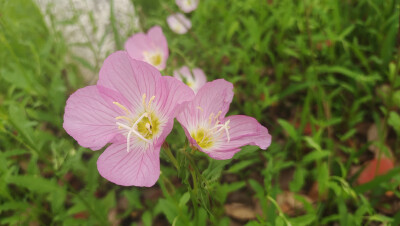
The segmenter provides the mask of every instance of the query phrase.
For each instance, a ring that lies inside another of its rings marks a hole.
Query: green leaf
[[[396,132],[399,137],[400,135],[400,115],[396,112],[392,111],[389,113],[388,124],[391,125]]]
[[[304,139],[309,146],[317,150],[318,151],[322,151],[322,149],[319,144],[315,142],[315,140],[311,137],[304,137]]]
[[[240,161],[240,162],[233,165],[227,170],[227,172],[232,173],[238,173],[242,170],[253,164],[258,160],[256,159],[249,159],[251,160]]]
[[[299,166],[300,167],[297,167],[295,172],[293,176],[293,180],[290,182],[289,186],[291,191],[296,192],[300,191],[304,184],[306,175],[307,174],[307,170]]]
[[[179,207],[181,208],[185,206],[190,199],[190,194],[191,193],[187,192],[186,193],[185,192],[181,198],[180,197],[179,203]]]
[[[142,222],[143,222],[145,226],[151,226],[152,224],[152,216],[150,211],[145,211],[142,216]]]
[[[14,184],[18,186],[23,187],[33,192],[42,193],[48,193],[53,192],[61,188],[53,181],[36,176],[28,175],[22,175],[20,176],[11,176],[6,179],[7,182],[10,183]]]
[[[300,140],[299,139],[299,137],[296,130],[293,125],[286,121],[287,120],[282,119],[278,119],[278,122],[289,135],[294,141]]]
[[[322,160],[322,159],[327,157],[331,155],[331,152],[329,151],[313,151],[308,154],[302,159],[302,163],[305,164],[305,165],[315,161]]]

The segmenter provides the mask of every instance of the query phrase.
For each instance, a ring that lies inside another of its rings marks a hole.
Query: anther
[[[145,92],[142,96],[142,102],[143,106],[147,106],[145,104],[146,95]]]
[[[117,102],[114,102],[112,103],[116,105],[123,110],[128,114],[132,113],[126,108],[126,107],[121,104]]]
[[[149,109],[150,107],[152,102],[155,98],[155,96],[152,96],[149,101],[148,106]]]

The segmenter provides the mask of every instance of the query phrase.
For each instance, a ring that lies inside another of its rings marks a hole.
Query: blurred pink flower
[[[108,180],[116,184],[126,186],[153,186],[160,175],[160,164],[159,156],[160,148],[166,137],[170,132],[173,126],[174,119],[186,102],[195,97],[193,91],[180,81],[170,76],[162,76],[158,70],[144,62],[131,59],[126,52],[120,51],[111,55],[105,60],[100,72],[97,85],[81,88],[71,95],[67,101],[65,110],[63,127],[81,146],[96,150],[100,149],[108,143],[112,143],[100,156],[97,162],[99,173]]]
[[[161,27],[157,26],[153,26],[146,34],[140,33],[135,34],[127,40],[125,44],[125,48],[129,55],[134,59],[144,61],[152,65],[161,71],[161,70],[165,69],[167,60],[169,55],[168,44],[166,39],[162,31]]]
[[[178,120],[185,130],[186,135],[193,146],[215,159],[229,159],[233,157],[236,152],[240,151],[240,147],[247,145],[256,145],[265,150],[271,144],[271,136],[266,128],[257,122],[257,120],[251,117],[242,115],[236,115],[225,117],[234,94],[232,84],[222,79],[220,79],[206,83],[198,92],[195,97],[177,117]]]
[[[190,29],[192,25],[189,19],[186,18],[183,14],[179,13],[176,13],[169,16],[168,16],[167,20],[168,26],[169,24],[170,29],[176,33],[181,34],[185,34]]]
[[[175,70],[173,74],[174,77],[188,85],[189,87],[193,89],[196,94],[200,88],[207,82],[207,79],[204,73],[201,69],[197,68],[194,68],[191,72],[190,69],[186,66],[182,66],[179,70]]]
[[[197,8],[199,1],[200,0],[176,0],[176,3],[181,10],[186,13],[187,13],[191,12]]]

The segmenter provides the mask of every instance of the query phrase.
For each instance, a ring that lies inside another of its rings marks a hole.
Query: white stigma
[[[140,121],[145,117],[148,117],[148,115],[147,113],[143,113],[138,119],[139,120],[136,120],[134,124],[130,127],[122,123],[118,122],[116,122],[117,125],[128,130],[129,130],[127,137],[127,151],[129,154],[130,148],[130,142],[131,134],[133,133],[137,136],[143,140],[147,143],[151,143],[149,142],[151,141],[142,136],[139,132],[135,130],[135,128]]]

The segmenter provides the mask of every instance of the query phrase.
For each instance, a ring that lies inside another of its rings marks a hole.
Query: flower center
[[[145,58],[146,62],[154,66],[159,66],[162,62],[162,53],[158,51],[154,52],[150,52],[145,51],[143,54]]]
[[[155,96],[151,97],[147,104],[145,103],[146,97],[144,93],[142,97],[142,101],[144,108],[144,112],[137,117],[133,117],[133,113],[121,104],[117,102],[112,102],[127,113],[125,115],[116,117],[118,128],[128,130],[126,135],[127,139],[127,152],[129,152],[130,147],[130,143],[132,136],[136,136],[140,140],[146,143],[151,143],[151,141],[160,131],[160,127],[161,123],[159,119],[155,113],[151,108],[152,101],[154,100]]]
[[[203,128],[198,127],[197,130],[196,130],[191,133],[191,137],[196,140],[196,143],[203,149],[208,149],[214,146],[221,136],[225,133],[227,138],[227,142],[230,142],[229,127],[230,120],[229,120],[222,124],[218,119],[219,115],[223,112],[219,111],[217,115],[214,115],[212,112],[209,117],[208,126],[207,126]],[[202,110],[202,108],[198,106],[198,109]]]

